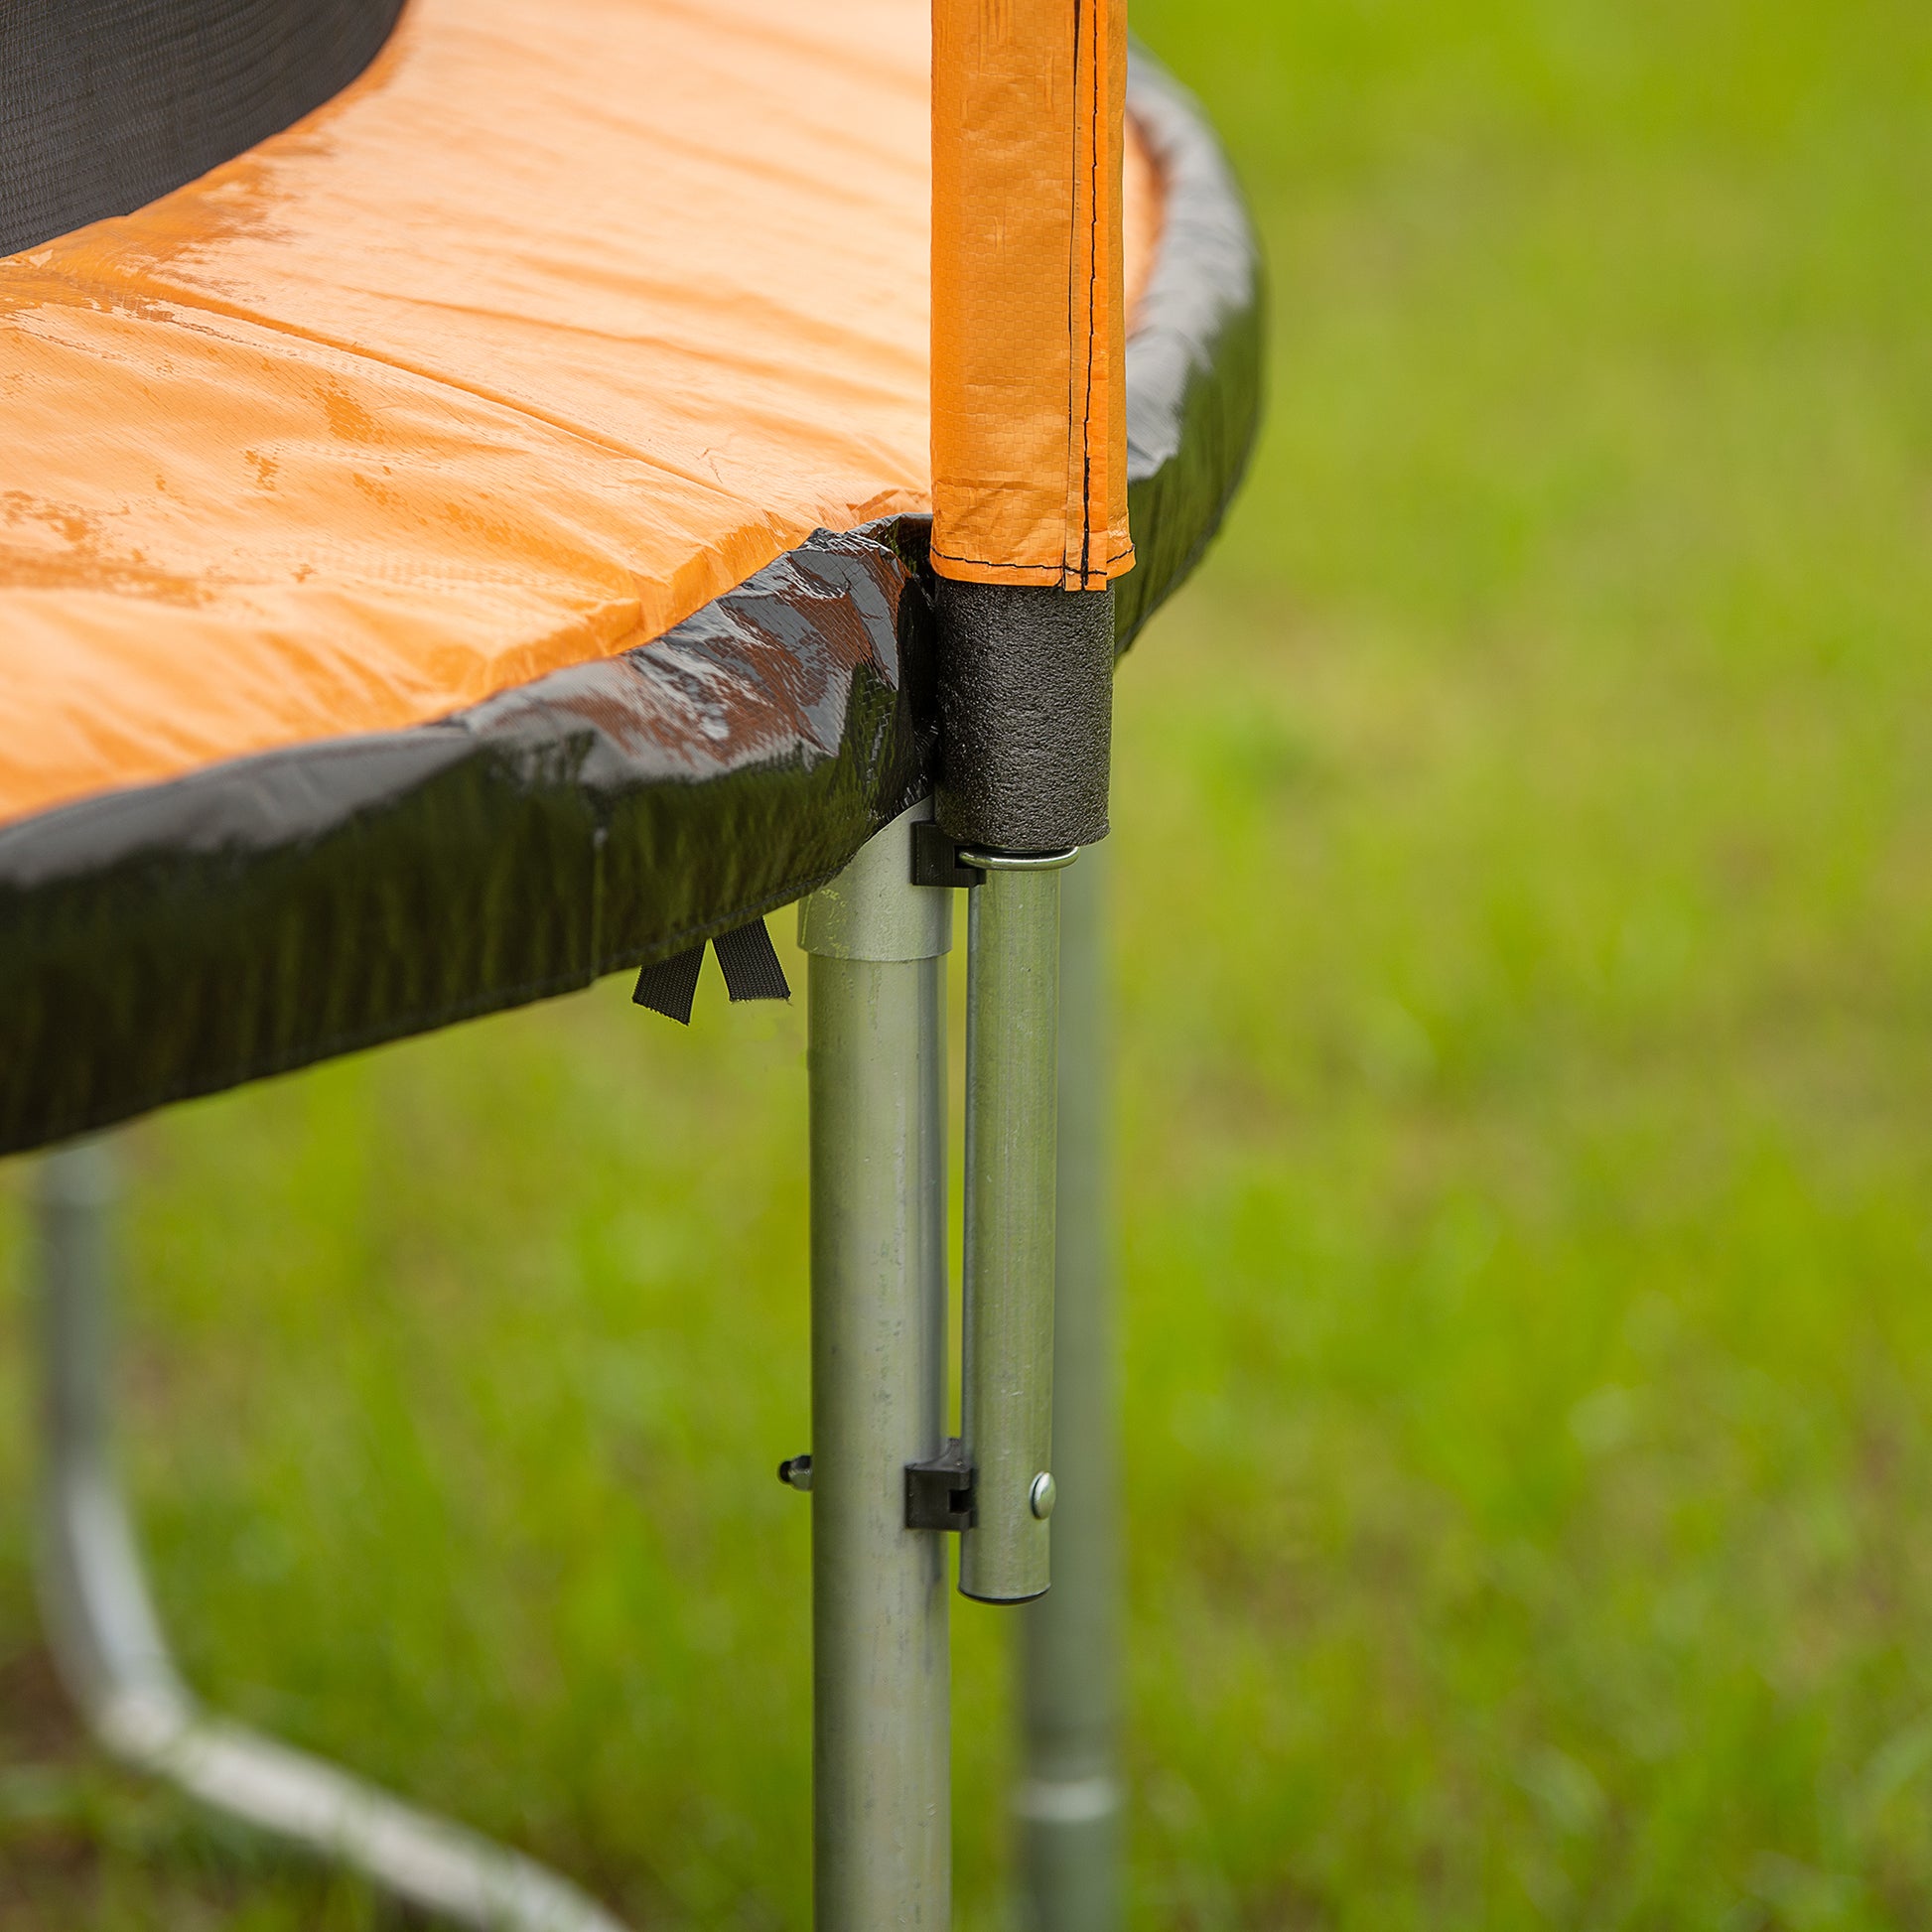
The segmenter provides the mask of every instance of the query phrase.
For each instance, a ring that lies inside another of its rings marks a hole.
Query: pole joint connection
[[[958,840],[934,820],[913,825],[911,882],[921,888],[970,890],[983,885],[990,871],[1051,871],[1069,865],[1077,858],[1079,849],[1073,846],[1025,851],[979,846]]]
[[[960,1438],[951,1438],[938,1456],[904,1465],[904,1524],[909,1529],[961,1532],[975,1527],[977,1520],[975,1471],[966,1456]]]
[[[918,887],[942,889],[971,889],[984,883],[984,870],[960,861],[961,843],[935,821],[927,820],[913,824],[912,833],[912,884]]]

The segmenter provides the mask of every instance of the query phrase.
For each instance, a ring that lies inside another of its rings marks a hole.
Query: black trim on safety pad
[[[1126,349],[1129,506],[1137,564],[1115,584],[1117,639],[1122,650],[1200,558],[1245,473],[1262,412],[1265,302],[1261,263],[1245,201],[1199,104],[1142,49],[1130,56],[1128,106],[1163,177],[1163,222],[1156,262],[1137,305]]]
[[[434,725],[259,755],[149,787],[106,794],[0,829],[0,1152],[60,1138],[150,1107],[585,985],[599,974],[674,954],[795,897],[836,873],[863,841],[927,787],[934,738],[921,521],[812,539],[650,644],[553,673]]]

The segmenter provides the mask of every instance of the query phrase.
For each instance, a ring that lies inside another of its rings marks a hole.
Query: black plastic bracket
[[[966,1459],[961,1441],[951,1438],[938,1457],[905,1465],[905,1528],[962,1532],[976,1525],[975,1472]]]
[[[983,883],[985,876],[983,869],[962,864],[959,859],[960,844],[933,821],[919,821],[912,826],[912,885],[930,888],[973,888]]]

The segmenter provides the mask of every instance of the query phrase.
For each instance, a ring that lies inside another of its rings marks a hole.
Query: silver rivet
[[[1042,1521],[1051,1516],[1056,1498],[1056,1484],[1050,1472],[1040,1471],[1035,1478],[1030,1489],[1030,1503],[1033,1515]]]

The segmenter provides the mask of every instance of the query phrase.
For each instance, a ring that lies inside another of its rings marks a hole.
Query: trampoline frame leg
[[[112,1152],[100,1142],[82,1142],[45,1156],[38,1173],[38,1248],[32,1283],[39,1416],[37,1581],[46,1630],[62,1679],[102,1746],[134,1767],[167,1779],[215,1810],[357,1869],[371,1882],[431,1914],[491,1932],[623,1932],[620,1923],[577,1888],[539,1863],[444,1819],[418,1810],[332,1764],[201,1711],[175,1668],[151,1595],[111,1453],[111,1353],[112,1222],[116,1187]]]
[[[943,1531],[906,1528],[906,1465],[940,1453],[946,1426],[945,1103],[944,954],[950,949],[951,893],[911,884],[911,824],[930,810],[920,805],[876,835],[840,877],[800,906],[800,944],[808,954],[811,1224],[812,1538],[814,1767],[814,1921],[818,1932],[945,1931],[950,1913],[948,1573]]]
[[[911,823],[930,814],[922,803],[874,838],[840,877],[801,905],[800,938],[809,962],[813,1470],[814,1895],[817,1932],[946,1931],[950,1918],[949,1609],[944,1531],[905,1528],[905,1466],[944,1449],[947,1394],[945,953],[950,950],[951,892],[911,885]],[[150,1593],[112,1459],[109,1350],[113,1162],[105,1145],[84,1142],[46,1156],[40,1170],[35,1352],[41,1381],[38,1578],[48,1635],[64,1680],[99,1740],[112,1752],[228,1815],[353,1866],[378,1885],[432,1914],[497,1932],[622,1932],[619,1922],[564,1879],[532,1861],[398,1800],[329,1763],[202,1712],[176,1670]]]
[[[1121,1921],[1122,1793],[1116,1767],[1120,1659],[1120,1470],[1111,1193],[1112,1019],[1106,933],[1110,861],[1104,846],[1085,850],[1062,886],[1053,1443],[1058,1498],[1053,1520],[1053,1587],[1021,1611],[1020,1662],[1023,1766],[1013,1802],[1019,1830],[1022,1923],[1033,1932],[1117,1932]]]

